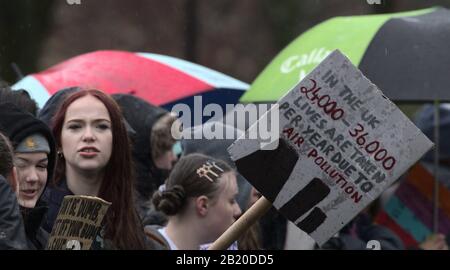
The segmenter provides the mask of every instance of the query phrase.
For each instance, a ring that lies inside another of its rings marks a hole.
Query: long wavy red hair
[[[68,107],[75,101],[85,96],[89,95],[95,97],[103,103],[108,111],[111,119],[113,140],[111,157],[104,170],[104,176],[100,188],[98,196],[103,199],[112,203],[105,218],[105,238],[112,240],[115,248],[122,249],[145,249],[143,228],[135,208],[134,201],[134,176],[132,166],[132,162],[130,141],[124,123],[120,108],[116,102],[108,95],[101,91],[94,89],[88,89],[76,92],[66,98],[58,110],[53,119],[52,130],[56,140],[57,149],[61,149],[61,133]],[[65,179],[65,161],[63,157],[58,156],[53,181],[55,187],[61,179]]]

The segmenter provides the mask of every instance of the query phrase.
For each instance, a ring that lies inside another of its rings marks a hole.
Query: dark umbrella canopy
[[[433,8],[422,10],[389,14],[340,17],[332,18],[316,26],[302,34],[277,55],[252,84],[249,90],[241,97],[240,101],[245,103],[252,102],[268,102],[278,100],[311,71],[331,52],[335,49],[339,49],[375,84],[381,89],[386,96],[395,101],[415,101],[450,100],[450,92],[447,88],[450,84],[450,57],[448,44],[450,44],[450,10],[442,8]]]
[[[359,65],[360,70],[377,85],[390,99],[405,101],[417,101],[450,100],[450,92],[448,88],[450,84],[450,56],[449,52],[450,36],[450,9],[437,9],[432,12],[416,16],[390,19],[380,28],[367,49]]]

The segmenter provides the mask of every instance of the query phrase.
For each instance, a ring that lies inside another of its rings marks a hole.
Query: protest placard
[[[111,203],[97,197],[78,195],[68,195],[70,196],[65,196],[60,208],[47,245],[47,249],[52,250],[63,250],[72,249],[89,250],[101,227],[102,221]]]
[[[250,127],[242,137],[235,141],[228,150],[240,173],[273,204],[276,209],[322,245],[377,197],[433,146],[432,142],[373,84],[341,53],[337,49],[291,90],[279,100],[272,110],[279,110],[279,119],[271,119],[271,121],[279,120],[280,136],[275,147],[264,149],[260,148],[264,144],[256,139],[248,139],[248,134],[254,131],[258,123]],[[263,115],[258,121],[267,121]]]

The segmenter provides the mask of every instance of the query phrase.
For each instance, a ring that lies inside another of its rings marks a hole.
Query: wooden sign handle
[[[265,197],[262,197],[255,203],[235,222],[212,244],[210,246],[207,250],[224,250],[228,248],[235,241],[251,226],[269,210],[272,205]]]

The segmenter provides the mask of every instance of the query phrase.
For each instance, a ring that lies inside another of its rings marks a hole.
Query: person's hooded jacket
[[[438,158],[439,168],[438,179],[440,183],[448,189],[450,189],[450,140],[447,139],[450,134],[450,104],[439,104],[438,132],[439,142],[435,147],[439,146],[439,154]],[[436,121],[435,106],[431,104],[424,105],[416,112],[414,122],[416,125],[430,140],[435,141]],[[435,151],[429,151],[421,158],[420,162],[430,174],[435,175]]]
[[[218,122],[208,122],[204,124],[205,125],[193,127],[183,131],[183,138],[181,142],[182,150],[183,155],[194,153],[201,153],[226,162],[229,166],[236,170],[236,164],[232,161],[227,149],[236,139],[206,139],[204,135],[207,132],[211,130],[221,130],[221,134],[225,135],[228,134],[234,134],[234,138],[240,137],[244,132],[231,126]],[[251,190],[251,186],[247,180],[242,175],[237,172],[238,194],[237,201],[242,211],[246,210],[248,206]],[[195,139],[200,138],[202,139]]]
[[[144,222],[151,211],[151,197],[153,193],[166,179],[168,172],[164,170],[158,169],[154,163],[152,156],[151,141],[151,132],[154,125],[162,116],[168,113],[168,111],[153,105],[135,96],[128,94],[114,94],[112,96],[119,105],[126,120],[135,133],[131,137],[133,145],[132,149],[132,153],[135,170],[135,188],[137,192],[137,209],[141,218]]]
[[[68,88],[62,89],[58,91],[49,98],[43,107],[39,112],[38,114],[38,118],[48,125],[50,128],[52,125],[52,120],[54,116],[65,99],[67,97],[72,94],[81,90],[81,88],[77,87],[72,87]]]
[[[329,240],[321,247],[322,249],[343,250],[364,250],[369,249],[368,244],[369,241],[374,240],[379,242],[381,250],[401,250],[405,249],[403,243],[398,236],[394,234],[391,230],[381,225],[374,224],[369,215],[365,213],[360,213],[348,224],[340,230],[337,236],[333,237]]]
[[[47,179],[46,186],[52,178],[54,166],[56,151],[54,138],[48,126],[43,122],[27,112],[23,111],[12,103],[2,103],[0,106],[0,125],[3,130],[0,130],[8,136],[12,143],[14,148],[21,142],[29,136],[36,133],[43,135],[46,139],[50,148],[50,152],[48,155]],[[43,230],[41,226],[44,220],[48,208],[41,195],[34,208],[26,208],[20,207],[24,221],[25,229],[29,244],[29,248],[34,249],[44,249],[49,235]]]
[[[0,250],[19,250],[28,249],[26,235],[22,217],[20,212],[18,203],[17,198],[15,194],[10,185],[2,175],[0,175],[0,246]]]

